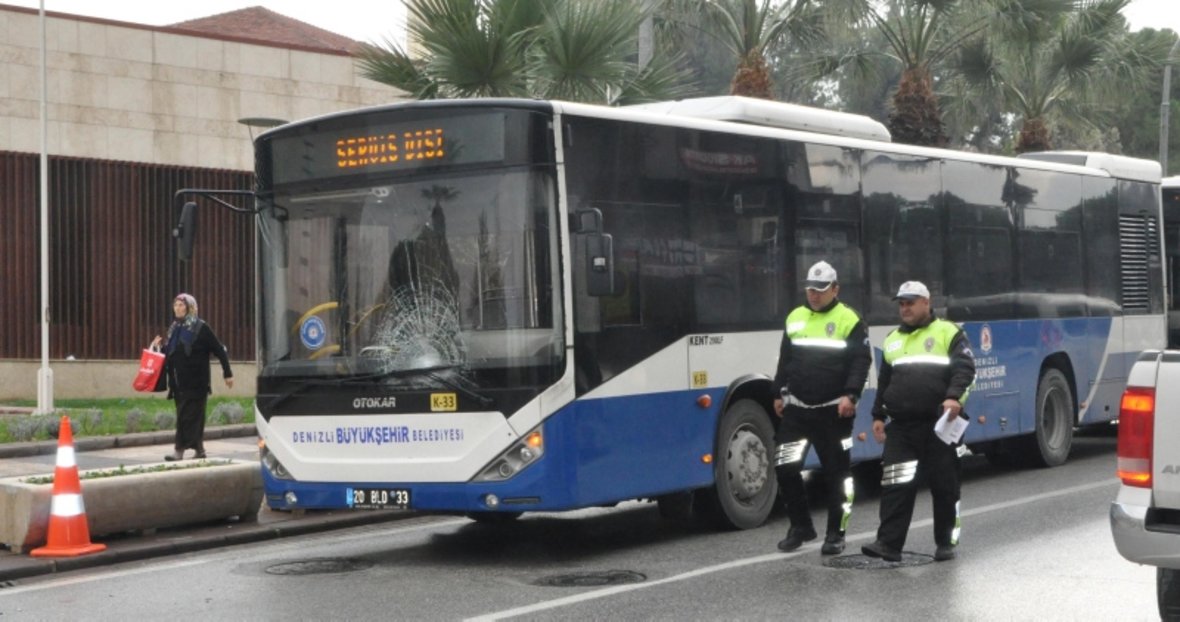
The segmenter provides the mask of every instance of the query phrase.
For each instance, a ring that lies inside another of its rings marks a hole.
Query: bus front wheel
[[[742,399],[734,403],[723,413],[719,426],[714,462],[715,485],[708,495],[711,518],[725,528],[748,529],[762,525],[770,513],[777,495],[777,480],[771,462],[774,432],[769,416],[759,403],[750,399]]]

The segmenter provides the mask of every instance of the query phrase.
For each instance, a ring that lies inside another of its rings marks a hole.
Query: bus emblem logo
[[[303,322],[300,328],[300,337],[301,341],[305,347],[311,350],[317,350],[324,345],[326,337],[326,328],[324,322],[317,316],[312,316]]]
[[[992,333],[989,325],[985,324],[981,329],[980,338],[980,348],[983,353],[989,353],[992,348]]]

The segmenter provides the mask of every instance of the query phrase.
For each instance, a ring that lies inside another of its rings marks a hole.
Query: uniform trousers
[[[812,409],[787,404],[784,409],[776,434],[775,468],[778,481],[792,526],[803,527],[812,525],[805,489],[801,474],[809,445],[814,447],[824,472],[827,513],[826,533],[830,536],[843,536],[850,515],[853,498],[853,489],[850,471],[853,421],[853,417],[839,418],[836,404]]]
[[[960,467],[957,445],[947,445],[934,432],[935,419],[923,418],[915,420],[893,420],[887,426],[883,459],[882,492],[880,506],[880,523],[877,539],[896,550],[901,551],[905,543],[914,508],[918,487],[918,472],[928,481],[932,498],[934,539],[938,546],[957,544],[959,535]]]

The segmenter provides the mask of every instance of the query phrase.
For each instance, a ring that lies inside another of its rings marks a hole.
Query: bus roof
[[[1163,178],[1161,182],[1161,186],[1167,188],[1175,188],[1180,187],[1180,176],[1172,176]]]
[[[793,129],[786,129],[663,113],[655,113],[637,106],[616,107],[552,100],[553,109],[558,113],[622,121],[636,122],[752,136],[770,137],[856,149],[875,150],[918,157],[964,161],[1001,166],[1014,166],[1032,169],[1047,170],[1112,178],[1112,173],[1105,169],[1076,163],[1047,159],[1017,158],[941,148],[918,146],[830,134],[820,134]],[[1159,183],[1158,164],[1156,162],[1156,176],[1149,181]]]
[[[737,96],[718,96],[626,106],[624,108],[663,114],[742,123],[887,142],[891,141],[891,135],[885,125],[867,116],[839,112],[781,102]]]
[[[1157,161],[1097,152],[1075,151],[1050,151],[1019,154],[1019,158],[1074,164],[1104,170],[1117,178],[1160,183],[1162,174],[1160,165]]]

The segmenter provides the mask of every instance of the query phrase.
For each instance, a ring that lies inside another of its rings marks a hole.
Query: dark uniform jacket
[[[942,414],[941,403],[950,397],[964,404],[975,375],[974,359],[968,339],[962,330],[952,322],[936,318],[932,313],[928,322],[916,327],[901,325],[886,337],[883,347],[882,365],[879,372],[877,392],[872,413],[874,419],[881,420],[888,418],[903,420],[936,419]]]
[[[775,379],[775,387],[779,390],[785,387],[793,397],[807,404],[822,404],[847,395],[857,402],[865,384],[871,362],[871,355],[866,324],[851,309],[836,299],[830,305],[816,312],[805,305],[794,310],[788,317],[788,324],[797,321],[806,321],[809,327],[820,328],[823,332],[815,337],[842,338],[842,347],[818,347],[805,345],[810,339],[800,339],[798,344],[792,338],[793,333],[797,339],[807,331],[794,330],[788,325],[784,331]],[[849,332],[845,335],[840,335],[841,326]]]

